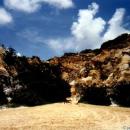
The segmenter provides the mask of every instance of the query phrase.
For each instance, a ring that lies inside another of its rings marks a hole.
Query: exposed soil
[[[84,104],[73,105],[68,103],[64,104],[65,103],[56,103],[54,104],[50,104],[41,106],[33,107],[25,107],[13,108],[1,109],[0,112],[0,130],[127,130],[130,126],[130,109],[128,108],[118,107],[104,106],[100,106]]]

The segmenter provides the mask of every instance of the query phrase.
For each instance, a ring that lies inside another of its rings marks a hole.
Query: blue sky
[[[100,47],[101,43],[107,40],[112,39],[119,35],[123,33],[130,33],[130,0],[94,0],[96,1],[88,0],[0,0],[0,42],[5,44],[5,46],[14,48],[23,55],[29,56],[36,55],[45,60],[55,56],[60,56],[64,54],[62,53],[69,52],[75,52],[80,51],[87,48],[91,48],[92,49]]]

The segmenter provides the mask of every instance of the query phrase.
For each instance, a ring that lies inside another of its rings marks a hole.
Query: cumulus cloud
[[[13,19],[10,13],[5,10],[4,8],[0,8],[0,25],[5,25],[12,22],[13,20]]]
[[[79,9],[78,20],[75,22],[73,22],[71,30],[73,37],[76,39],[77,43],[77,50],[85,49],[83,48],[86,47],[86,43],[87,43],[87,47],[89,48],[93,48],[98,47],[98,45],[101,41],[100,36],[101,38],[101,34],[104,30],[106,22],[100,17],[95,17],[95,16],[97,13],[99,9],[99,5],[95,3],[92,3],[92,4],[88,6],[88,9],[80,10]]]
[[[39,7],[40,9],[40,4],[34,0],[5,0],[4,2],[5,6],[9,8],[10,9],[18,10],[30,13],[36,11]]]
[[[118,8],[120,9],[116,9],[116,11],[112,17],[108,22],[109,26],[107,30],[104,35],[103,40],[104,41],[111,39],[112,39],[123,33],[130,33],[130,30],[125,29],[123,26],[123,21],[125,13],[125,9],[123,8]]]
[[[72,0],[4,0],[4,2],[5,6],[11,9],[13,9],[26,12],[29,13],[31,13],[37,11],[42,5],[42,4],[46,3],[44,4],[48,4],[52,6],[56,7],[60,9],[65,9],[70,8],[74,6],[74,4]]]
[[[101,46],[102,42],[112,39],[123,33],[130,33],[130,30],[125,29],[125,28],[123,25],[123,20],[125,12],[125,9],[121,8],[117,9],[116,10],[114,14],[110,19],[109,21],[105,21],[102,17],[96,17],[96,13],[97,14],[99,10],[99,6],[97,3],[93,3],[87,7],[89,8],[87,9],[83,9],[79,10],[78,17],[78,19],[77,20],[73,22],[71,29],[71,34],[73,35],[68,38],[64,38],[52,39],[48,41],[50,48],[51,48],[55,51],[56,50],[57,52],[57,47],[61,50],[58,53],[64,54],[62,53],[65,52],[72,50],[73,51],[80,51],[84,49],[92,49],[97,48]]]

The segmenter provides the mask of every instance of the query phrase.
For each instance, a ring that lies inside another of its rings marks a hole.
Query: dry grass
[[[50,104],[41,106],[33,107],[28,107],[12,108],[4,109],[0,110],[0,130],[124,130],[124,127],[130,127],[130,108],[112,107],[97,106],[84,104],[75,105],[60,103],[56,103],[54,104]]]

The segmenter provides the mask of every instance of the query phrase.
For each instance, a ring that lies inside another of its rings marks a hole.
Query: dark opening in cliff
[[[117,86],[113,88],[113,92],[111,96],[114,102],[120,105],[121,106],[125,106],[130,107],[130,85],[125,83],[121,83],[123,84],[117,85]]]
[[[18,77],[14,80],[15,82],[17,78],[19,82],[15,84],[14,85],[14,91],[11,96],[12,96],[12,102],[18,104],[33,105],[37,105],[47,103],[58,102],[65,101],[66,97],[70,96],[69,86],[68,83],[61,79],[60,74],[61,76],[59,68],[56,66],[49,67],[48,65],[47,65],[43,67],[43,71],[39,70],[39,67],[37,68],[34,67],[31,71],[22,73],[18,75]],[[19,87],[17,86],[21,86],[21,88]]]
[[[88,103],[98,105],[110,105],[111,103],[109,97],[107,95],[106,89],[101,87],[102,88],[93,87],[89,87],[85,90],[84,95],[82,100]]]

